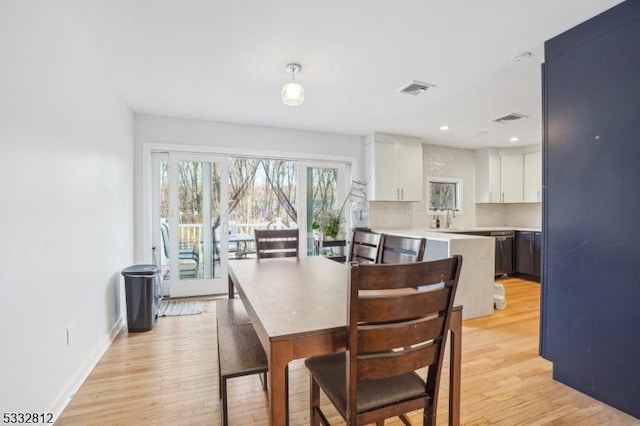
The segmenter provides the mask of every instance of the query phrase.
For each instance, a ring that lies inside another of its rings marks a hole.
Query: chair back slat
[[[409,346],[438,338],[443,332],[445,318],[442,314],[431,317],[420,318],[416,320],[407,321],[398,325],[391,327],[384,325],[365,325],[358,328],[358,350],[364,352],[382,352],[405,346]]]
[[[361,276],[360,290],[374,290],[397,289],[412,287],[416,288],[429,285],[451,282],[456,278],[456,271],[451,268],[456,262],[450,258],[429,262],[429,268],[413,263],[403,265],[403,268],[396,268],[395,265],[377,265],[377,268],[362,268],[359,272]]]
[[[349,260],[352,261],[356,261],[359,263],[376,263],[379,257],[381,238],[382,240],[382,234],[372,232],[363,230],[356,230],[353,235]]]
[[[382,239],[380,259],[378,263],[404,263],[417,262],[423,259],[426,242],[426,238],[418,238],[408,237],[386,234],[384,234]]]
[[[438,290],[430,291],[418,291],[411,289],[409,293],[399,295],[395,292],[388,296],[380,294],[376,297],[370,297],[364,296],[360,298],[359,305],[359,317],[360,321],[369,322],[383,322],[402,321],[416,318],[431,314],[436,314],[447,309],[451,288],[446,286]]]
[[[379,248],[370,246],[362,245],[352,246],[351,260],[356,261],[360,263],[375,263],[377,259],[379,252]]]
[[[257,259],[288,257],[299,257],[299,233],[297,229],[275,230],[259,230],[255,230],[256,249]]]
[[[407,349],[396,352],[388,352],[374,356],[368,356],[364,355],[358,356],[357,363],[357,380],[375,380],[410,373],[423,367],[432,365],[437,361],[441,344],[439,343],[434,343],[414,348]]]

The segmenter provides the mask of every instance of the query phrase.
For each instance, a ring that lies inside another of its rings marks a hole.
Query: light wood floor
[[[207,312],[199,315],[160,318],[158,324],[152,331],[139,333],[122,332],[117,338],[59,419],[57,425],[220,425],[220,411],[218,397],[217,358],[214,304],[210,302]],[[640,421],[551,379],[551,364],[538,356],[539,298],[539,284],[517,279],[502,280],[506,289],[507,307],[490,317],[465,321],[463,331],[462,398],[461,420],[464,425],[640,425]],[[256,375],[229,380],[229,413],[231,425],[268,425],[266,396]],[[300,360],[290,365],[291,425],[308,425],[308,373]],[[444,366],[437,425],[447,424],[448,365]],[[326,407],[333,424],[344,424],[327,401]],[[413,424],[420,424],[420,412],[412,414]],[[388,419],[386,425],[401,425],[397,419]]]

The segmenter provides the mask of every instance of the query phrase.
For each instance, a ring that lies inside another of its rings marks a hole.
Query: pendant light
[[[295,63],[291,63],[286,66],[286,71],[292,75],[292,81],[285,84],[282,89],[281,94],[281,98],[284,104],[288,106],[297,106],[302,104],[304,100],[305,92],[304,88],[299,84],[295,82],[295,74],[301,72],[301,65]]]

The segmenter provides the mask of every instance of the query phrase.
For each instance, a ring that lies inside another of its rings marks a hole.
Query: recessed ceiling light
[[[446,131],[450,130],[450,126],[446,125],[441,125],[439,129],[442,131]]]
[[[512,137],[508,140],[511,142],[518,142],[519,140],[519,138],[517,137]]]

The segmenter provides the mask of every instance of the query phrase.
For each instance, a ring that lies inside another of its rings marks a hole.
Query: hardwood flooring
[[[57,425],[220,425],[220,406],[218,398],[217,351],[214,303],[209,302],[203,314],[160,318],[157,326],[149,332],[120,334],[58,420]],[[640,421],[553,380],[551,376],[551,364],[538,356],[539,314],[539,284],[518,279],[502,280],[506,289],[507,309],[494,312],[493,316],[465,321],[463,327],[462,402],[461,418],[464,425],[640,425]],[[237,378],[229,380],[229,419],[231,425],[267,425],[267,399],[257,375]],[[290,365],[290,425],[308,425],[308,374],[302,362],[296,361]],[[448,364],[444,365],[438,409],[438,425],[447,425]],[[344,424],[323,396],[332,424]],[[420,411],[411,414],[413,424],[421,424]],[[386,425],[402,425],[398,419],[388,419]]]

